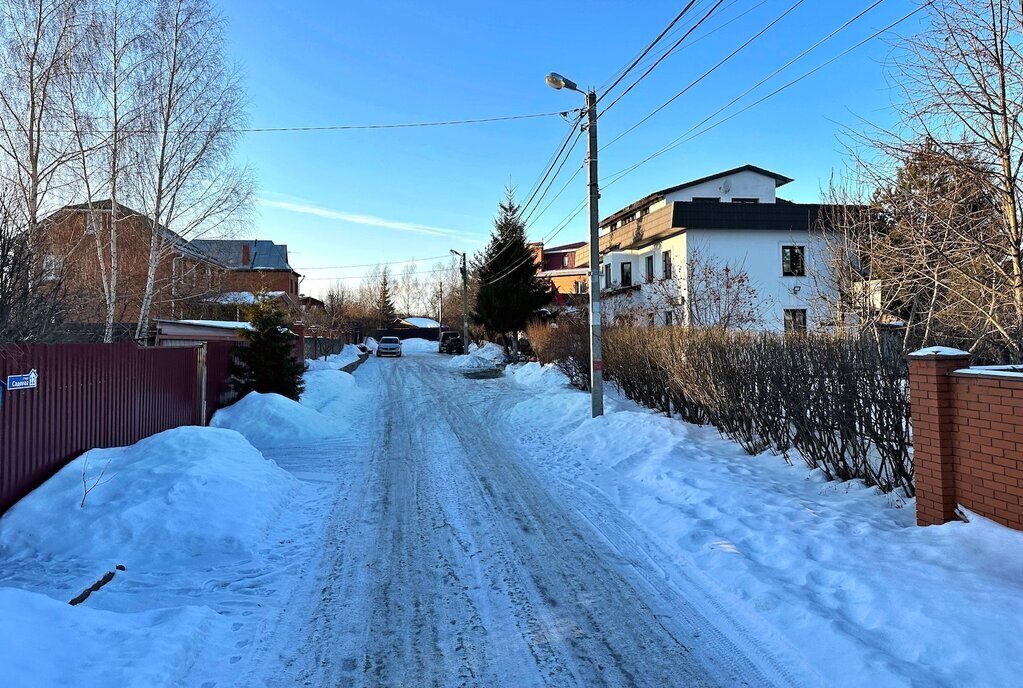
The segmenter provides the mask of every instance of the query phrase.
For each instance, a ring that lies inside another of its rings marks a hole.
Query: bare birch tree
[[[148,42],[149,54],[145,63],[145,88],[151,104],[131,165],[136,177],[138,200],[152,227],[148,270],[136,332],[138,340],[147,335],[161,260],[173,246],[162,228],[171,228],[181,237],[194,238],[212,231],[224,233],[232,223],[237,222],[251,204],[252,182],[248,171],[233,166],[231,155],[243,114],[243,97],[238,77],[224,56],[223,21],[208,0],[156,0]]]
[[[71,138],[68,132],[63,84],[71,67],[71,57],[82,34],[77,30],[78,4],[75,0],[1,0],[0,5],[0,157],[0,174],[17,192],[24,207],[28,231],[35,233],[50,206],[49,200],[60,189],[62,174],[71,158]]]

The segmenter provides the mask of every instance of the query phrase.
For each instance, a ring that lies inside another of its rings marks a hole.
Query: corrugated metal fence
[[[207,373],[203,381],[202,348],[142,348],[132,343],[111,344],[0,345],[0,380],[7,384],[10,376],[37,373],[36,388],[0,389],[0,514],[76,456],[91,448],[128,445],[150,435],[181,425],[199,424],[213,415],[226,393],[231,347],[216,346],[206,353]],[[206,382],[206,419],[202,417],[202,382]]]

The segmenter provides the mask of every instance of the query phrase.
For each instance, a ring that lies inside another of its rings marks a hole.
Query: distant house
[[[229,240],[211,239],[198,239],[190,242],[197,248],[227,267],[225,286],[226,292],[255,294],[264,291],[276,293],[288,307],[294,308],[299,305],[299,284],[301,277],[289,264],[287,246],[268,240],[233,239]]]
[[[802,331],[817,326],[812,300],[823,281],[812,279],[829,268],[820,258],[826,251],[826,234],[829,230],[829,205],[794,203],[778,197],[775,190],[794,180],[777,173],[749,164],[655,191],[605,218],[601,223],[599,279],[608,310],[633,307],[646,312],[651,324],[671,324],[679,316],[677,305],[692,297],[694,285],[688,274],[693,257],[722,266],[742,267],[756,291],[764,330]],[[588,243],[576,249],[574,265],[589,267]]]
[[[539,264],[538,276],[549,278],[560,295],[588,293],[588,277],[589,271],[585,260],[581,266],[577,265],[577,251],[589,244],[585,242],[579,242],[557,246],[547,247],[541,242],[531,244]]]
[[[397,319],[390,325],[390,329],[435,329],[440,327],[440,323],[432,318],[419,316],[408,316],[406,317]]]

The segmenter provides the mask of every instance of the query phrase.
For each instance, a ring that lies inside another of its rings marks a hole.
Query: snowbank
[[[505,358],[504,348],[499,345],[489,342],[484,342],[481,347],[474,344],[470,344],[468,352],[488,359],[495,363],[503,362]]]
[[[402,350],[404,354],[417,353],[437,353],[438,349],[438,342],[419,338],[410,338],[402,341]]]
[[[343,432],[331,419],[314,409],[277,394],[265,394],[251,392],[233,405],[217,411],[211,422],[211,426],[236,430],[255,446],[261,448],[283,447],[310,443],[327,438],[336,437]]]
[[[361,353],[357,346],[350,344],[346,344],[340,353],[327,356],[326,358],[306,359],[307,370],[311,371],[326,370],[338,370],[356,361]]]
[[[266,459],[236,431],[211,428],[183,427],[157,434],[128,447],[92,450],[75,459],[0,518],[0,562],[14,556],[58,560],[79,560],[97,576],[119,564],[148,571],[172,561],[196,558],[206,561],[257,546],[296,486],[294,477]],[[83,471],[89,484],[99,483],[88,495],[83,508]],[[64,590],[67,600],[81,591]]]
[[[301,404],[332,420],[332,431],[334,435],[346,433],[352,429],[360,410],[359,406],[365,402],[367,394],[357,383],[354,375],[338,370],[308,371],[304,377],[306,386],[301,398]]]
[[[74,607],[44,595],[13,588],[0,588],[0,676],[0,685],[14,687],[45,686],[117,686],[145,688],[178,685],[200,649],[211,628],[226,624],[209,608],[188,607],[131,613],[117,613],[80,606]]]
[[[913,506],[856,482],[829,482],[800,462],[790,466],[779,456],[750,456],[711,427],[694,426],[664,417],[609,394],[605,417],[590,419],[588,395],[563,386],[554,374],[529,364],[514,368],[512,380],[537,392],[511,409],[507,419],[537,462],[553,474],[552,484],[586,484],[595,488],[658,542],[664,570],[697,599],[710,599],[707,612],[749,629],[768,642],[800,654],[833,685],[910,686],[1015,685],[1023,667],[1023,535],[976,516],[972,522],[922,528],[915,526]]]
[[[510,366],[508,370],[511,374],[512,380],[519,386],[534,388],[543,388],[555,390],[565,390],[569,385],[567,377],[559,370],[552,365],[542,366],[536,361],[520,365]]]
[[[492,370],[498,367],[494,361],[474,353],[472,354],[454,356],[447,361],[447,366],[452,369],[460,371],[473,370]]]

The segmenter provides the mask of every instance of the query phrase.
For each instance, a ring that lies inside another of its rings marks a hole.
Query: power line
[[[570,158],[572,153],[581,137],[583,131],[579,131],[573,141],[571,146],[541,195],[537,198],[536,203],[533,207],[523,219],[523,222],[528,226],[530,219],[539,206],[543,201],[553,184]]]
[[[747,111],[789,88],[862,46],[910,18],[919,12],[933,4],[934,0],[929,0],[883,28],[875,32],[843,51],[732,114],[689,136],[686,135],[701,125],[721,113],[738,99],[735,99],[718,110],[659,150],[636,163],[612,175],[614,179],[604,186],[605,188],[649,161],[693,139],[706,133],[727,121]]]
[[[451,254],[444,254],[438,256],[419,258],[413,258],[404,260],[390,261],[371,263],[328,266],[316,266],[296,267],[295,270],[312,270],[335,269],[342,269],[368,267],[422,262],[446,258]]]
[[[212,133],[222,131],[228,133],[257,133],[302,132],[422,128],[488,123],[540,118],[555,116],[565,116],[577,110],[547,112],[482,118],[424,122],[402,123],[320,125],[279,127],[254,127],[250,128],[240,127],[236,128],[230,127],[215,130],[209,129],[190,129],[185,133]],[[115,130],[103,129],[44,129],[39,133],[75,133],[79,131],[86,133],[113,134]],[[157,129],[130,129],[120,132],[127,134],[158,134],[164,131]],[[0,128],[3,132],[19,132],[23,129]],[[167,130],[180,132],[184,130]]]
[[[661,32],[634,60],[597,99],[597,104],[602,99],[620,83],[642,60],[664,37],[687,12],[696,4],[697,0],[691,0],[671,21]]]
[[[669,50],[664,53],[638,78],[633,82],[606,107],[601,113],[601,117],[626,95],[647,76],[665,59],[690,35],[720,7],[724,0],[717,0],[717,2],[687,31],[675,42]]]
[[[613,139],[600,148],[602,150],[610,146],[640,126],[705,79],[707,77],[726,63],[772,28],[806,0],[798,0],[781,14],[736,48],[730,53],[670,98]]]
[[[363,279],[380,275],[371,273],[360,275],[342,275],[315,277],[309,277],[303,276],[302,281],[336,281],[354,279]],[[412,274],[420,275],[441,273],[451,271],[451,268],[434,268],[434,269],[414,271]]]

